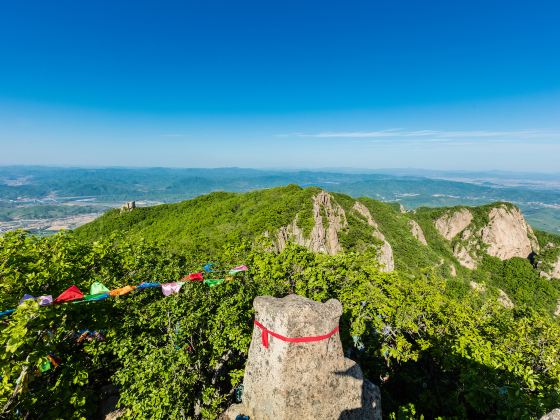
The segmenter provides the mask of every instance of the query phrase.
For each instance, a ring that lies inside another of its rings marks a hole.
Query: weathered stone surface
[[[473,257],[467,248],[461,243],[457,243],[454,247],[453,252],[459,263],[464,267],[471,269],[475,269],[477,265],[477,261]]]
[[[557,408],[543,416],[542,416],[540,420],[560,420],[560,408]]]
[[[410,220],[409,222],[409,226],[412,234],[418,241],[424,245],[428,245],[427,241],[426,240],[422,229],[419,224],[415,221],[414,220]]]
[[[445,214],[435,221],[435,226],[438,231],[445,239],[449,240],[453,239],[456,235],[465,229],[472,221],[473,217],[470,211],[466,209],[462,209],[453,212],[449,212]]]
[[[280,228],[277,233],[276,244],[276,251],[282,251],[286,247],[289,242],[293,242],[299,245],[307,246],[307,242],[304,236],[302,229],[298,225],[298,221],[297,216],[290,225]]]
[[[338,232],[347,226],[346,214],[343,208],[334,201],[329,193],[322,191],[313,198],[313,211],[314,225],[310,234],[309,238],[305,238],[302,230],[297,224],[297,217],[290,225],[280,228],[277,234],[276,243],[276,248],[280,251],[285,248],[286,244],[291,241],[298,244],[306,247],[313,252],[319,252],[334,255],[343,250],[338,240]]]
[[[548,273],[551,278],[555,278],[560,279],[560,256],[559,256],[556,261],[554,265],[552,267],[549,273]]]
[[[498,302],[504,306],[505,308],[510,309],[514,307],[514,304],[509,297],[503,290],[499,289],[499,291]]]
[[[486,292],[486,286],[483,284],[482,284],[472,281],[471,280],[469,284],[472,289],[478,292],[482,293]]]
[[[548,267],[540,272],[540,276],[549,279],[554,279],[552,278],[560,279],[560,255],[559,255],[554,263],[549,267]],[[542,268],[542,265],[539,265],[540,268]]]
[[[520,211],[516,208],[509,208],[505,206],[500,206],[491,209],[489,215],[489,224],[482,229],[482,240],[488,246],[486,252],[490,255],[505,260],[514,257],[519,257],[526,258],[533,252],[538,251],[538,244],[531,228],[527,223]]]
[[[353,210],[366,219],[367,222],[373,229],[372,235],[379,240],[383,242],[382,243],[379,249],[378,260],[381,265],[381,271],[390,272],[394,270],[394,259],[392,247],[381,232],[378,225],[373,218],[368,208],[363,204],[359,202],[354,202]]]
[[[311,232],[310,242],[309,246],[312,251],[326,253],[330,255],[334,255],[343,250],[338,240],[338,232],[347,226],[347,222],[345,213],[341,206],[334,202],[330,194],[322,190],[313,200],[313,215],[315,224]],[[324,211],[327,222],[327,229],[323,224],[323,217],[320,210]]]
[[[338,332],[326,340],[304,343],[291,343],[269,336],[269,347],[265,348],[261,343],[262,331],[255,326],[245,371],[243,403],[231,406],[222,417],[233,420],[240,413],[257,420],[320,419],[381,419],[380,395],[377,387],[364,379],[360,367],[352,361],[345,358]],[[257,320],[270,330],[287,337],[317,336],[327,334],[337,326],[342,312],[340,301],[330,299],[327,303],[320,303],[295,295],[291,295],[281,299],[270,297],[257,297],[254,302]]]
[[[457,275],[457,271],[455,265],[451,264],[450,267],[450,272],[452,277],[456,277]]]

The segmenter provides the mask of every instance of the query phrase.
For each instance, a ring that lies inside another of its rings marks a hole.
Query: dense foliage
[[[125,416],[147,418],[213,418],[234,399],[236,386],[240,383],[252,329],[252,299],[258,295],[282,296],[294,292],[321,301],[332,297],[340,299],[344,308],[340,333],[348,355],[359,362],[370,379],[381,387],[384,415],[410,416],[412,412],[427,416],[519,418],[537,417],[560,404],[560,324],[550,316],[523,304],[509,311],[496,302],[497,292],[492,287],[483,293],[474,292],[463,279],[446,280],[435,270],[418,270],[417,275],[379,272],[372,249],[330,257],[292,245],[279,254],[269,252],[267,238],[256,244],[239,239],[206,256],[204,251],[187,256],[168,251],[168,245],[115,235],[92,243],[69,233],[42,239],[15,232],[0,237],[0,310],[18,306],[13,316],[0,320],[1,416],[16,418],[94,417],[117,395]],[[85,291],[93,281],[101,281],[110,288],[147,281],[173,281],[200,268],[210,257],[219,269],[245,262],[251,271],[213,289],[201,284],[186,284],[178,295],[165,297],[157,290],[146,290],[106,301],[41,307],[31,300],[16,306],[23,293],[56,295],[74,283]],[[48,354],[58,358],[60,366],[44,370]],[[84,329],[102,333],[84,340],[79,340]]]

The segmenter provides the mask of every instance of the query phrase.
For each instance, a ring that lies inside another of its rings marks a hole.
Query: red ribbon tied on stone
[[[287,337],[280,334],[274,332],[268,329],[263,325],[255,319],[254,323],[261,331],[261,339],[263,347],[268,348],[269,346],[269,335],[270,335],[283,341],[293,343],[314,342],[323,340],[328,339],[335,334],[339,332],[339,326],[336,326],[333,330],[328,333],[324,335],[316,336],[292,337]]]

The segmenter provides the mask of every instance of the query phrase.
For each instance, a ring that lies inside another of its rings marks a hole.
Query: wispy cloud
[[[172,138],[176,138],[187,137],[187,134],[174,133],[171,133],[167,134],[161,134],[161,137]]]
[[[384,129],[386,130],[364,131],[327,131],[315,133],[305,133],[299,132],[297,133],[278,135],[284,137],[319,138],[327,138],[377,139],[404,138],[426,138],[447,140],[455,138],[472,139],[486,138],[487,139],[520,139],[560,137],[560,131],[543,130],[535,129],[511,130],[504,131],[494,130],[415,130],[393,129]]]

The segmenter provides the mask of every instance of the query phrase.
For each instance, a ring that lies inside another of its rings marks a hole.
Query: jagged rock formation
[[[519,210],[515,207],[502,204],[490,209],[488,216],[488,222],[482,227],[473,222],[473,214],[466,208],[445,214],[435,221],[435,227],[442,236],[453,243],[453,253],[461,265],[470,269],[475,269],[484,253],[504,260],[514,257],[528,258],[532,253],[538,252],[538,243],[535,235]]]
[[[424,233],[422,229],[418,223],[414,220],[410,220],[409,222],[409,226],[412,234],[418,241],[424,245],[428,245],[428,244],[425,238]]]
[[[313,342],[293,343],[284,341],[269,334],[268,349],[263,345],[262,338],[263,331],[255,325],[245,370],[243,403],[231,406],[221,418],[234,420],[240,413],[252,419],[265,420],[312,419],[381,419],[380,394],[379,389],[364,378],[360,367],[354,362],[344,357],[339,334],[335,333],[329,338]],[[337,327],[343,309],[339,301],[332,299],[325,303],[315,302],[297,295],[291,295],[284,298],[258,297],[254,300],[255,318],[270,331],[288,338],[324,335]]]
[[[539,261],[537,266],[540,271],[540,276],[549,279],[555,278],[560,280],[560,253],[555,245],[551,243],[549,243],[544,246],[542,250],[545,254],[550,251],[558,254],[553,262],[546,264],[542,262],[544,261]]]
[[[514,304],[509,297],[503,290],[499,289],[499,291],[498,302],[504,306],[505,308],[510,309],[514,307]]]
[[[453,248],[453,254],[459,263],[464,267],[474,270],[478,262],[474,258],[468,248],[463,244],[459,242]]]
[[[339,242],[338,237],[339,232],[349,226],[344,209],[336,203],[329,193],[322,191],[313,198],[313,215],[314,225],[308,238],[306,238],[303,231],[298,225],[298,216],[294,219],[290,225],[282,227],[277,232],[275,246],[277,251],[283,250],[289,241],[306,247],[312,251],[334,255],[342,251],[342,247]],[[367,224],[373,228],[372,236],[383,243],[379,247],[378,259],[382,271],[389,272],[394,270],[394,259],[392,247],[381,232],[378,225],[374,220],[368,208],[360,202],[355,202],[353,209],[366,220]]]
[[[309,249],[314,252],[319,252],[334,255],[343,250],[338,240],[338,232],[347,226],[347,221],[344,209],[334,201],[329,193],[322,191],[313,198],[313,214],[314,224],[309,238],[305,238],[303,231],[297,226],[297,216],[289,226],[280,228],[277,234],[277,249],[282,250],[288,242],[292,241]]]
[[[445,214],[435,221],[435,226],[438,231],[442,236],[448,240],[453,239],[456,235],[462,231],[471,223],[473,216],[469,210],[465,209],[461,209],[453,212],[449,212]]]
[[[516,207],[499,206],[491,209],[489,215],[489,224],[483,228],[481,233],[482,241],[488,246],[486,252],[490,255],[504,260],[514,257],[519,257],[526,258],[533,252],[538,251],[538,243],[531,227],[528,225],[520,211]]]
[[[557,408],[550,412],[540,418],[540,420],[560,420],[560,408]]]
[[[303,230],[298,226],[298,219],[297,215],[290,225],[282,227],[278,230],[276,240],[275,246],[277,251],[282,251],[290,241],[303,246],[307,246],[307,242],[304,236]],[[265,236],[269,236],[269,232],[265,232]]]
[[[394,270],[394,260],[392,247],[387,241],[379,229],[378,224],[374,220],[368,208],[363,204],[359,202],[355,202],[353,209],[355,211],[365,218],[369,226],[373,228],[372,236],[383,242],[379,250],[379,254],[378,259],[381,265],[381,271],[390,272]]]

